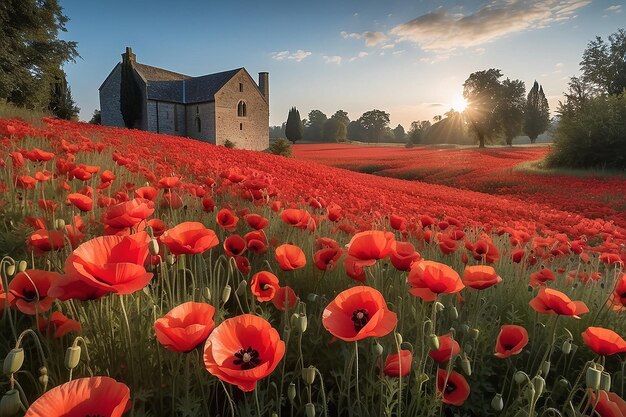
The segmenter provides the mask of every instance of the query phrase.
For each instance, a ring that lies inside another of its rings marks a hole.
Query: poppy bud
[[[292,404],[296,396],[296,387],[294,383],[292,382],[291,382],[288,387],[287,394],[290,401]]]
[[[396,343],[399,345],[401,345],[403,341],[402,335],[399,333],[395,333]]]
[[[549,372],[551,367],[551,365],[550,361],[544,361],[541,367],[542,375],[546,376]]]
[[[558,384],[562,386],[564,388],[568,388],[570,385],[569,381],[567,379],[563,378],[561,378],[558,382]]]
[[[567,355],[571,352],[572,346],[571,340],[565,340],[561,348],[562,352]]]
[[[298,315],[297,313],[293,313],[290,318],[290,322],[291,328],[296,328],[297,323]]]
[[[452,306],[449,310],[450,318],[453,320],[457,320],[459,315],[458,316],[458,311],[456,307],[454,306]]]
[[[471,376],[472,372],[471,364],[467,356],[468,355],[464,355],[461,361],[461,367],[463,371],[466,375]]]
[[[65,358],[65,365],[67,369],[73,369],[80,363],[81,350],[80,346],[71,346],[67,348]]]
[[[15,274],[16,268],[15,264],[11,264],[7,266],[6,271],[6,272],[8,276],[12,276]]]
[[[205,300],[210,301],[211,301],[211,291],[209,287],[204,287],[202,290],[202,295]]]
[[[149,243],[148,245],[149,253],[153,256],[158,256],[159,254],[160,248],[157,240],[153,238],[152,238]]]
[[[535,389],[535,394],[537,398],[541,396],[544,391],[545,387],[545,380],[540,376],[538,375],[534,377],[532,381],[534,389]]]
[[[493,398],[491,402],[491,407],[496,411],[500,411],[502,410],[504,405],[503,402],[502,395],[498,392]]]
[[[66,224],[64,220],[65,219],[58,218],[60,219],[56,219],[54,225],[55,230],[60,231],[61,231],[65,228]]]
[[[18,371],[22,367],[24,360],[24,352],[22,348],[13,348],[7,355],[4,360],[3,371],[5,375],[10,375]]]
[[[469,333],[469,335],[472,340],[476,340],[478,337],[480,333],[480,332],[478,329],[474,328],[472,328]]]
[[[517,384],[521,384],[526,381],[528,380],[528,375],[522,371],[517,371],[514,375],[514,379]]]
[[[306,417],[315,417],[316,413],[315,407],[313,403],[307,403],[305,407],[305,409]]]
[[[600,389],[606,391],[610,391],[611,387],[611,376],[608,372],[604,371],[601,374]]]
[[[587,369],[586,374],[586,380],[585,378],[587,388],[589,388],[595,390],[599,389],[600,386],[602,373],[598,370],[591,366]]]
[[[297,319],[296,326],[297,330],[301,333],[305,332],[308,326],[308,323],[307,316],[303,314],[300,314]]]
[[[312,385],[315,379],[316,373],[316,369],[314,366],[310,366],[307,368],[302,369],[302,377],[306,384],[311,385]]]
[[[17,268],[19,272],[23,272],[27,269],[28,265],[26,261],[22,260],[23,261],[19,261],[18,266],[18,268]]]
[[[40,375],[47,375],[48,373],[47,367],[43,366],[39,368],[39,371]]]
[[[278,417],[278,414],[275,412],[274,411],[271,415],[271,417]]]
[[[383,347],[376,341],[373,346],[373,351],[376,356],[381,356],[383,353]]]
[[[151,239],[154,239],[154,234],[152,226],[146,226],[144,230],[148,234]]]
[[[248,284],[246,280],[244,278],[239,284],[236,290],[236,294],[241,297],[244,293],[245,294]]]
[[[313,293],[309,293],[307,297],[307,300],[311,302],[315,302],[319,297],[318,295]]]
[[[226,284],[222,292],[221,299],[224,304],[229,300],[231,294],[232,288],[229,286],[231,285]]]
[[[38,379],[41,385],[44,389],[45,390],[48,384],[49,380],[49,379],[48,375],[40,375]]]
[[[436,308],[438,312],[444,311],[445,307],[442,303],[437,301],[435,305]]]
[[[427,339],[428,345],[431,349],[436,350],[440,349],[439,348],[439,341],[438,337],[434,334],[430,334]]]
[[[22,407],[22,404],[19,396],[19,392],[15,389],[11,389],[5,393],[0,401],[0,416],[5,417],[10,417],[15,415],[19,412]]]

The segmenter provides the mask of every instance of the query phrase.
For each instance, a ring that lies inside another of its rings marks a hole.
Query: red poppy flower
[[[121,417],[130,406],[130,390],[126,385],[108,377],[92,377],[72,380],[46,392],[34,402],[26,412],[25,417],[63,417],[94,416]]]
[[[393,233],[383,231],[371,230],[358,233],[354,235],[348,245],[348,255],[352,256],[360,260],[371,260],[371,265],[373,265],[377,259],[382,259],[388,256],[395,242],[395,238]]]
[[[154,212],[154,202],[140,198],[135,198],[135,199],[117,204],[108,209],[105,214],[104,223],[110,227],[117,228],[135,227],[138,223],[152,215]]]
[[[81,326],[79,322],[69,318],[59,311],[54,311],[51,315],[49,320],[42,317],[39,318],[39,330],[44,334],[48,333],[55,338],[60,338],[71,332],[81,333]]]
[[[100,174],[100,178],[102,182],[110,182],[116,179],[116,177],[114,173],[112,171],[108,170],[105,170]]]
[[[3,283],[3,281],[0,277],[0,317],[2,317],[2,315],[5,309],[5,305],[8,303],[11,304],[13,297],[13,295],[4,288]]]
[[[214,231],[205,227],[201,222],[183,222],[172,228],[165,231],[160,238],[161,242],[166,245],[171,252],[176,255],[185,254],[200,254],[219,244],[219,241]]]
[[[433,349],[430,350],[429,355],[435,362],[440,363],[444,363],[448,362],[452,358],[456,357],[461,351],[460,346],[456,340],[449,334],[447,334],[442,336],[438,336],[439,344],[439,348],[435,350]]]
[[[280,213],[281,219],[287,224],[304,230],[308,227],[311,217],[310,213],[306,210],[296,209],[287,209]]]
[[[27,151],[22,151],[25,158],[30,160],[34,162],[43,162],[48,161],[54,158],[55,154],[50,152],[44,151],[38,148],[34,148],[33,150]]]
[[[37,181],[44,182],[50,180],[53,176],[53,174],[51,172],[47,171],[37,171],[34,176],[34,177]]]
[[[619,254],[615,253],[603,253],[599,256],[599,260],[604,263],[609,264],[623,264],[623,262]]]
[[[579,319],[579,315],[584,314],[589,312],[589,310],[584,302],[580,301],[573,301],[563,293],[559,291],[545,287],[541,287],[537,296],[530,301],[529,303],[532,308],[538,312],[544,314],[553,314],[569,316]]]
[[[342,292],[324,309],[322,320],[324,327],[334,336],[345,341],[355,341],[370,337],[382,337],[391,332],[397,324],[397,317],[395,313],[389,310],[381,293],[373,288],[365,286],[356,286]]]
[[[239,271],[244,274],[248,274],[251,270],[249,260],[244,256],[235,256],[234,258],[236,266]]]
[[[556,277],[554,273],[550,269],[542,268],[542,269],[532,274],[531,275],[529,285],[533,287],[544,286],[547,281],[554,281]]]
[[[277,291],[280,287],[278,278],[270,272],[265,271],[261,271],[253,275],[251,282],[250,282],[252,294],[256,297],[259,302],[269,301],[273,299]]]
[[[408,283],[412,288],[408,291],[413,295],[421,298],[425,301],[434,301],[439,293],[456,293],[463,289],[464,285],[458,273],[447,265],[432,261],[420,261],[413,264],[408,275]]]
[[[158,197],[159,191],[157,188],[148,186],[144,186],[144,187],[137,188],[134,192],[135,199],[136,198],[140,198],[148,200],[153,201]]]
[[[289,244],[284,244],[276,248],[275,253],[275,258],[278,263],[280,268],[285,271],[293,270],[301,268],[306,265],[306,258],[304,252],[297,246]]]
[[[458,246],[456,241],[448,237],[444,236],[438,236],[438,244],[439,248],[444,255],[449,255],[453,253],[457,250]]]
[[[254,229],[256,230],[260,230],[265,228],[269,224],[269,220],[262,216],[261,215],[252,213],[253,214],[248,214],[244,216],[244,218],[249,226]]]
[[[502,359],[508,358],[508,357],[519,354],[528,343],[528,332],[524,327],[516,325],[502,325],[497,337],[495,349],[495,356]]]
[[[314,263],[319,270],[326,271],[331,271],[335,269],[343,253],[343,251],[339,248],[325,248],[317,250],[314,254]]]
[[[42,253],[54,250],[62,249],[65,245],[64,235],[62,231],[41,229],[38,229],[29,235],[27,239],[27,244],[34,249],[36,253]]]
[[[33,315],[47,311],[51,308],[54,298],[48,294],[52,282],[61,278],[59,273],[34,269],[30,269],[23,272],[19,272],[10,282],[8,288],[12,295],[11,306],[16,308],[25,314]]]
[[[626,342],[620,335],[613,331],[602,327],[588,327],[582,334],[582,339],[589,348],[599,355],[607,356],[619,353],[626,352]]]
[[[395,230],[402,231],[406,229],[407,223],[405,218],[401,216],[393,214],[392,214],[389,219],[390,224],[391,228]]]
[[[280,287],[276,290],[276,294],[272,300],[273,305],[280,311],[290,310],[294,308],[298,302],[298,298],[292,288],[288,286],[283,286],[285,287]]]
[[[608,392],[600,389],[598,401],[597,401],[595,392],[591,391],[591,404],[595,406],[595,412],[601,417],[626,417],[626,402],[617,394],[613,392]]]
[[[76,298],[83,300],[99,298],[110,292],[121,294],[130,294],[145,287],[152,277],[152,273],[147,273],[144,267],[144,263],[148,255],[148,245],[150,238],[146,232],[140,232],[129,236],[101,236],[90,240],[82,244],[70,254],[65,263],[65,275],[54,281],[49,293],[55,297],[64,300]]]
[[[366,275],[364,267],[364,262],[367,266],[369,261],[362,261],[352,256],[347,255],[344,259],[343,263],[346,274],[352,279],[361,282],[365,282],[366,278]]]
[[[85,212],[91,211],[93,207],[93,200],[85,195],[78,193],[72,193],[67,196],[68,202],[72,204],[80,210],[80,211]]]
[[[211,212],[215,209],[215,204],[213,200],[210,196],[206,196],[202,199],[202,203],[203,211],[206,212]]]
[[[512,253],[512,259],[514,263],[520,263],[523,258],[525,255],[525,250],[523,249],[515,249]]]
[[[15,178],[15,183],[17,187],[28,190],[30,189],[34,189],[37,183],[36,179],[30,176],[26,175],[22,176],[19,176]]]
[[[409,242],[396,242],[390,253],[390,260],[392,264],[397,270],[402,271],[409,271],[412,263],[421,259],[420,254],[416,251],[414,246]]]
[[[622,274],[617,283],[614,290],[611,295],[611,299],[609,300],[609,304],[613,310],[617,311],[626,310],[626,273]]]
[[[158,187],[161,188],[173,188],[177,186],[180,182],[180,178],[178,177],[163,177],[165,178],[161,178],[158,182]]]
[[[470,392],[470,388],[466,380],[460,373],[453,371],[449,374],[443,369],[439,368],[437,371],[437,392],[443,396],[442,402],[446,404],[459,406],[463,404],[468,397]]]
[[[226,230],[231,232],[235,230],[238,222],[239,218],[233,214],[229,209],[224,208],[217,213],[216,220],[219,225]]]
[[[208,372],[224,381],[237,386],[244,391],[251,391],[255,389],[257,381],[271,374],[284,356],[285,350],[285,343],[281,340],[277,331],[265,320],[260,317],[249,314],[245,314],[226,320],[213,330],[205,343],[204,352],[204,362]]]
[[[400,354],[396,353],[390,354],[387,357],[385,361],[385,365],[383,369],[384,374],[391,377],[397,377],[401,376],[403,377],[409,375],[411,371],[411,366],[413,358],[412,353],[408,350],[400,350]]]
[[[165,192],[162,197],[160,203],[160,207],[163,208],[180,209],[183,205],[183,201],[179,194],[175,192]]]
[[[482,290],[502,282],[502,278],[498,276],[494,268],[490,266],[480,265],[474,266],[466,266],[463,277],[463,281],[466,286],[476,289]]]
[[[156,337],[160,344],[170,351],[179,352],[189,352],[206,340],[215,325],[213,320],[215,308],[209,304],[190,301],[179,305],[170,310],[165,316],[156,320],[154,324],[155,333]]]
[[[243,254],[246,250],[246,241],[240,236],[235,234],[231,235],[225,240],[223,245],[226,255],[231,256],[237,256]]]

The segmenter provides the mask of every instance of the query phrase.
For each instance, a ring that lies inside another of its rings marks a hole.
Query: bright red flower
[[[615,253],[603,253],[599,256],[599,260],[604,263],[609,264],[622,264],[623,266],[623,262],[619,254]]]
[[[391,250],[390,255],[390,260],[392,264],[397,270],[402,271],[409,271],[411,266],[413,262],[419,261],[421,258],[420,254],[416,251],[414,246],[409,242],[400,242],[398,241]]]
[[[298,301],[297,295],[295,293],[292,288],[287,286],[277,288],[275,295],[272,299],[272,302],[277,309],[281,311],[289,310],[293,309],[296,305]]]
[[[463,281],[466,286],[476,289],[482,290],[502,282],[502,278],[498,275],[493,267],[482,265],[478,265],[474,266],[466,266],[463,277]]]
[[[595,406],[595,413],[597,413],[599,417],[626,417],[626,402],[617,394],[613,392],[608,392],[600,389],[599,394],[599,398],[596,402],[596,397],[595,392],[591,391],[591,404]]]
[[[55,298],[49,295],[49,290],[52,282],[60,279],[60,274],[54,272],[34,269],[30,269],[23,272],[19,272],[9,283],[8,289],[12,295],[11,302],[11,306],[16,308],[25,314],[32,315],[50,310]]]
[[[435,350],[433,349],[430,350],[429,355],[435,362],[440,363],[445,363],[449,361],[453,358],[460,354],[461,349],[459,343],[449,334],[447,334],[442,336],[438,336],[439,344],[439,348]]]
[[[582,334],[582,338],[586,345],[598,355],[606,356],[613,355],[613,354],[626,352],[626,341],[618,334],[612,330],[600,327],[588,327]]]
[[[267,250],[267,239],[263,231],[259,230],[260,231],[254,231],[247,233],[244,237],[248,250],[251,252],[259,255],[265,253]]]
[[[37,229],[27,237],[27,244],[35,250],[35,253],[42,253],[54,250],[62,249],[65,245],[64,235],[62,231],[41,229]]]
[[[409,375],[411,371],[411,366],[413,358],[412,353],[408,350],[402,349],[399,354],[397,353],[389,354],[385,361],[385,365],[383,369],[384,374],[391,377],[397,377],[401,376],[403,377]]]
[[[92,416],[121,417],[130,406],[130,390],[126,385],[108,377],[92,377],[72,380],[46,392],[34,402],[26,412],[25,417],[79,417]]]
[[[589,312],[589,310],[584,302],[580,301],[573,301],[563,293],[559,291],[545,287],[541,287],[537,296],[530,301],[529,303],[532,308],[538,312],[544,314],[553,314],[569,316],[579,319],[579,315],[584,314]]]
[[[110,182],[116,179],[116,177],[114,173],[112,171],[108,170],[105,170],[100,174],[100,178],[102,182]]]
[[[255,274],[254,274],[250,283],[252,294],[256,297],[259,302],[269,301],[274,298],[280,286],[278,277],[267,271],[261,271]]]
[[[334,336],[345,341],[356,341],[371,337],[381,337],[386,335],[394,329],[397,323],[397,314],[388,310],[386,302],[380,292],[373,288],[365,286],[356,286],[339,293],[335,298],[324,310],[322,320],[323,326]]]
[[[365,282],[366,276],[364,265],[369,265],[368,261],[362,261],[352,256],[347,255],[344,259],[343,265],[347,275],[352,279],[361,282]]]
[[[626,310],[626,273],[621,275],[611,295],[611,299],[609,300],[609,304],[613,310],[618,311]]]
[[[295,209],[285,209],[280,215],[281,219],[287,224],[304,230],[309,226],[309,222],[311,219],[311,215],[307,210]]]
[[[454,405],[459,406],[463,404],[468,397],[470,392],[470,388],[469,385],[465,379],[460,373],[453,371],[449,374],[443,369],[439,368],[437,371],[437,392],[444,397],[442,400],[444,404]]]
[[[105,214],[104,223],[110,227],[117,228],[135,227],[140,222],[146,219],[154,213],[154,202],[140,198],[135,198],[135,199],[117,204],[108,208]]]
[[[229,209],[224,208],[217,213],[216,220],[219,225],[226,230],[231,232],[235,230],[238,222],[239,218],[233,214]]]
[[[546,268],[542,268],[542,269],[532,274],[531,275],[529,285],[535,288],[539,286],[545,286],[547,281],[553,281],[556,279],[555,274],[551,270]]]
[[[354,235],[348,245],[348,255],[352,256],[360,260],[370,260],[372,265],[376,262],[374,260],[386,258],[395,244],[395,238],[393,233],[389,232],[374,230],[360,232]]]
[[[197,346],[205,341],[215,326],[213,319],[215,311],[214,307],[205,303],[192,302],[191,301],[179,305],[170,310],[165,316],[156,320],[154,324],[155,333],[156,337],[160,344],[170,351],[179,352],[188,352],[192,350]]]
[[[215,204],[213,200],[210,196],[206,196],[202,199],[202,203],[203,211],[206,212],[211,212],[215,209]]]
[[[239,271],[244,274],[248,274],[251,270],[249,260],[244,256],[235,256],[234,258],[236,266]]]
[[[392,214],[389,219],[390,224],[391,228],[395,230],[402,231],[406,229],[407,225],[406,219],[403,217],[398,215]]]
[[[456,293],[463,289],[464,285],[458,273],[447,265],[432,261],[420,261],[413,264],[408,275],[408,283],[412,288],[408,291],[413,295],[421,298],[425,301],[434,301],[439,293]]]
[[[72,204],[80,210],[80,211],[85,212],[91,211],[93,208],[93,200],[85,195],[78,193],[72,193],[67,196],[68,202]]]
[[[205,227],[201,222],[183,222],[172,228],[165,231],[160,238],[161,242],[166,245],[171,252],[176,255],[185,254],[200,254],[219,244],[219,241],[214,231]]]
[[[223,245],[226,255],[231,256],[237,256],[243,254],[246,250],[247,245],[245,239],[238,235],[234,234],[226,238]]]
[[[204,362],[208,372],[226,382],[237,386],[244,391],[251,391],[255,389],[257,381],[271,374],[284,356],[285,350],[285,343],[281,340],[277,331],[265,319],[249,314],[245,314],[226,320],[213,330],[205,343],[204,352]]]
[[[161,178],[158,182],[158,187],[161,188],[173,188],[177,186],[180,182],[180,178],[178,177],[163,177],[165,178]]]
[[[289,244],[284,244],[276,248],[275,253],[275,258],[278,263],[280,268],[285,271],[293,270],[301,268],[306,265],[306,258],[304,253],[301,248],[297,246]]]
[[[60,338],[71,332],[81,333],[81,326],[79,322],[69,318],[59,311],[54,311],[51,315],[49,320],[42,317],[39,318],[39,329],[44,335],[48,333],[55,338]]]
[[[152,201],[155,201],[159,193],[159,191],[157,188],[149,186],[146,186],[138,188],[134,191],[134,193],[135,198],[140,198]]]
[[[516,325],[502,325],[497,338],[495,348],[495,356],[502,359],[508,358],[510,356],[519,354],[528,343],[528,332],[524,327]]]
[[[514,263],[520,263],[523,258],[524,258],[525,254],[525,250],[523,249],[515,249],[512,253],[512,259]]]
[[[48,161],[54,158],[55,154],[51,152],[44,151],[38,148],[34,148],[33,150],[27,151],[22,151],[25,158],[30,160],[34,162],[43,162]]]
[[[160,202],[160,208],[166,208],[177,209],[182,207],[183,203],[182,199],[179,194],[175,192],[170,192],[168,191],[164,193]]]
[[[343,253],[343,251],[339,248],[324,248],[317,250],[314,254],[314,263],[319,270],[326,271],[331,271],[335,269]]]
[[[50,289],[49,294],[62,300],[73,299],[79,299],[83,300],[99,298],[110,292],[121,294],[130,294],[145,287],[152,277],[152,273],[147,273],[144,267],[144,263],[148,255],[148,245],[150,238],[146,232],[141,232],[128,236],[99,236],[82,244],[70,254],[65,263],[65,275],[54,281]]]
[[[256,230],[260,230],[263,229],[269,225],[269,220],[266,218],[258,214],[252,213],[250,214],[246,214],[244,217],[245,220],[250,227]]]

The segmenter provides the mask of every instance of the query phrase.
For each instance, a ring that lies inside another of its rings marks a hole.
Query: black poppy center
[[[242,370],[248,370],[258,366],[260,362],[259,355],[258,351],[249,346],[247,349],[242,349],[234,354],[235,358],[236,358],[233,363],[240,366]]]
[[[449,394],[450,393],[454,392],[456,390],[456,386],[451,382],[448,381],[447,386],[446,384],[445,392]]]
[[[358,332],[367,324],[370,318],[369,316],[369,312],[365,309],[358,309],[353,312],[352,316],[352,320],[354,325],[355,330]]]
[[[503,348],[506,350],[511,350],[516,346],[514,345],[509,343],[505,343],[504,345],[503,343]]]
[[[35,301],[37,298],[37,292],[33,290],[23,289],[22,292],[22,297],[25,301],[30,302]]]
[[[621,294],[620,297],[621,299],[625,299],[626,297],[626,292],[625,292]]]

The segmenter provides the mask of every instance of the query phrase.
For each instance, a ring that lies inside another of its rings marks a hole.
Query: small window
[[[243,83],[239,83],[239,91],[242,92],[243,92]]]
[[[238,104],[237,109],[237,113],[238,117],[245,117],[247,113],[246,109],[246,105],[245,102],[241,101]]]
[[[201,121],[199,117],[196,117],[195,119],[197,132],[200,133],[201,131]]]
[[[196,106],[196,114],[199,114],[199,106]]]
[[[240,130],[243,130],[243,123],[240,123]]]

